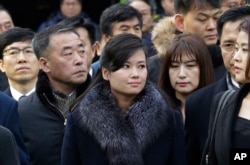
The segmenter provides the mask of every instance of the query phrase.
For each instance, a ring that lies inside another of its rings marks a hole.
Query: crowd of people
[[[230,161],[230,149],[250,149],[250,116],[248,111],[250,103],[250,77],[250,7],[247,0],[164,0],[154,2],[147,0],[129,0],[122,3],[116,3],[106,8],[102,13],[98,24],[92,20],[82,8],[81,0],[60,0],[60,9],[52,14],[36,31],[26,27],[16,27],[8,10],[0,4],[0,142],[0,164],[5,165],[149,165],[228,165]],[[156,18],[155,3],[161,4],[162,10],[160,16]]]

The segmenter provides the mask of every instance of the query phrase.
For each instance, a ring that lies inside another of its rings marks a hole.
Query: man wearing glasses
[[[239,32],[238,28],[241,22],[246,18],[250,16],[250,6],[244,6],[231,9],[224,12],[217,22],[217,29],[220,42],[220,47],[224,65],[227,71],[223,77],[215,83],[201,89],[197,91],[192,94],[187,98],[185,106],[186,116],[186,120],[185,124],[187,145],[188,164],[193,165],[199,165],[201,160],[202,154],[206,141],[208,134],[209,120],[212,102],[213,98],[219,93],[228,90],[234,90],[239,88],[239,84],[234,80],[234,74],[235,76],[233,59],[234,53],[236,40]]]
[[[0,67],[2,71],[6,73],[9,82],[9,86],[4,92],[18,101],[22,96],[26,96],[30,94],[35,91],[35,87],[39,70],[39,65],[38,60],[33,50],[31,43],[35,33],[32,30],[18,27],[13,27],[0,35]]]

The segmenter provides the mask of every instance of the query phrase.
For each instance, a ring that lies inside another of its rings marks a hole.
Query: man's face
[[[28,82],[37,79],[37,77],[39,69],[39,65],[38,60],[34,53],[32,48],[31,41],[28,41],[24,42],[15,42],[5,47],[3,53],[3,60],[0,60],[1,65],[2,67],[2,71],[5,72],[8,78],[11,85],[20,84]]]
[[[126,33],[130,33],[135,35],[141,38],[142,36],[142,30],[140,26],[139,19],[138,21],[137,17],[134,17],[130,19],[124,21],[118,22],[113,23],[112,30],[112,35],[114,36],[118,34]]]
[[[82,7],[81,3],[77,0],[64,0],[62,3],[60,9],[61,7],[61,11],[64,16],[69,18],[75,16],[79,15],[82,9]]]
[[[95,49],[94,51],[94,46],[92,46],[91,41],[90,42],[88,31],[84,28],[77,28],[76,30],[80,36],[80,38],[83,42],[84,43],[84,47],[86,55],[88,68],[89,69],[91,65],[93,57],[94,57]]]
[[[225,23],[223,27],[220,41],[221,53],[223,58],[224,64],[225,67],[230,74],[234,77],[235,73],[234,68],[234,60],[233,58],[234,54],[234,50],[235,46],[239,31],[238,32],[238,28],[242,20],[238,20],[240,21],[233,22],[229,22]]]
[[[10,28],[14,27],[14,26],[11,16],[5,11],[0,11],[0,34],[9,29]]]
[[[86,56],[83,43],[79,37],[75,33],[71,32],[64,33],[56,34],[50,37],[50,43],[47,51],[48,57],[40,57],[40,64],[43,71],[46,72],[53,87],[63,93],[68,94],[75,90],[80,84],[85,82],[87,78],[88,71],[87,67]]]
[[[149,32],[153,24],[153,16],[151,12],[151,8],[146,2],[142,1],[134,1],[129,5],[131,6],[140,12],[142,16],[143,25],[142,30],[143,33],[145,33]]]
[[[166,14],[173,15],[175,14],[174,4],[174,0],[161,0],[161,5],[164,10]]]
[[[220,17],[221,13],[220,9],[209,7],[208,8],[198,9],[192,9],[185,15],[184,15],[183,19],[184,32],[188,32],[192,33],[197,34],[201,37],[202,37],[206,44],[207,45],[211,45],[216,44],[218,38],[217,34],[216,23],[218,18]]]

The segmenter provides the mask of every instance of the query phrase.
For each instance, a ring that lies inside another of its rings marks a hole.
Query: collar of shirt
[[[24,95],[27,96],[34,92],[35,91],[35,87],[30,91],[29,92],[25,94],[21,93],[12,87],[10,85],[10,88],[11,94],[14,99],[18,101],[20,97]]]

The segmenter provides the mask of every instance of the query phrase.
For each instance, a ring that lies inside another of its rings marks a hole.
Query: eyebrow
[[[16,46],[12,46],[7,49],[5,50],[15,49],[19,49],[21,48]],[[32,46],[26,46],[21,49],[29,48],[32,48]]]
[[[234,43],[237,42],[232,40],[232,39],[227,39],[222,42],[224,43]]]
[[[201,11],[201,12],[198,13],[198,17],[199,15],[209,17],[211,15],[207,13],[205,13]],[[218,15],[222,13],[221,12],[219,9],[218,11],[212,14],[212,16]]]

